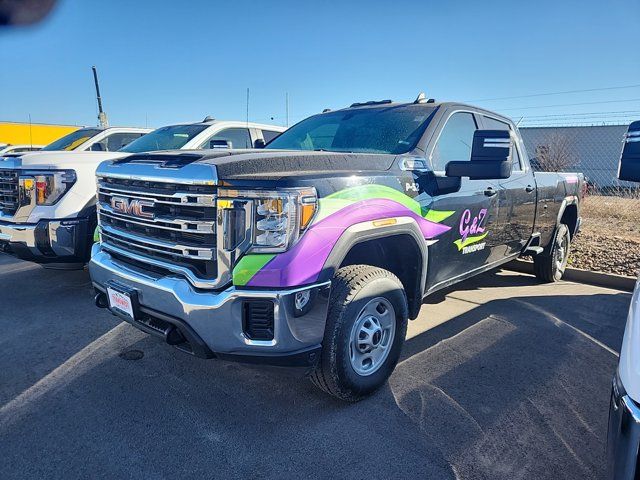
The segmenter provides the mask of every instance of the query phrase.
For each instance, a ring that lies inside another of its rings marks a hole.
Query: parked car
[[[41,154],[44,152],[60,152],[64,151],[85,152],[89,151],[98,152],[114,152],[125,146],[134,140],[151,131],[151,129],[141,128],[119,127],[110,127],[106,128],[98,127],[86,127],[74,131],[43,147],[32,153],[35,154]],[[13,157],[24,156],[25,152],[16,151],[18,152],[7,152],[3,157]]]
[[[242,122],[215,121],[209,117],[202,122],[164,127],[155,130],[114,128],[102,129],[83,129],[72,133],[49,145],[39,152],[7,159],[0,163],[0,248],[22,259],[36,262],[52,268],[80,268],[88,261],[96,224],[95,170],[103,160],[127,157],[130,153],[167,149],[189,149],[208,148],[213,144],[219,147],[251,147],[281,132],[285,128]]]
[[[44,147],[41,145],[34,145],[18,144],[14,145],[8,144],[0,144],[0,158],[8,154],[20,154],[29,152],[38,151]]]
[[[610,478],[617,480],[632,480],[639,477],[638,464],[638,451],[640,444],[640,351],[638,347],[640,343],[640,278],[639,276],[632,298],[619,359],[619,366],[614,376],[610,403],[607,450]],[[620,180],[640,182],[640,121],[631,124],[625,137],[618,176]]]
[[[416,319],[425,296],[525,254],[534,254],[537,277],[546,282],[559,281],[566,265],[570,241],[579,229],[582,175],[532,172],[520,134],[511,119],[464,104],[428,101],[421,96],[413,103],[369,102],[313,116],[290,128],[260,150],[143,154],[103,163],[97,170],[100,242],[94,246],[89,270],[96,290],[96,304],[145,331],[194,356],[307,367],[314,384],[342,400],[356,401],[372,393],[385,382],[398,361],[409,318]]]

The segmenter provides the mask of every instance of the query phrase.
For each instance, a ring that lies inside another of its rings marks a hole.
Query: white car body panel
[[[111,127],[91,138],[72,151],[44,151],[30,152],[16,157],[6,157],[5,161],[14,162],[17,168],[25,169],[52,170],[61,170],[66,169],[75,171],[77,178],[76,182],[66,194],[54,205],[48,206],[37,206],[30,214],[26,223],[35,223],[42,219],[68,219],[77,217],[83,209],[96,203],[96,191],[95,172],[101,162],[120,158],[133,154],[122,152],[113,152],[93,151],[89,150],[92,145],[115,133],[147,133],[153,131],[150,129]],[[208,127],[185,144],[181,150],[199,149],[208,139],[229,128],[249,128],[252,142],[263,138],[261,130],[275,131],[282,132],[287,128],[277,126],[234,121],[210,121]]]
[[[640,403],[640,275],[633,294],[626,326],[620,354],[619,371],[619,375],[623,385],[628,395],[636,402]]]

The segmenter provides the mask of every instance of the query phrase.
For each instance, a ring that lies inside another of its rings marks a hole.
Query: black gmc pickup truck
[[[419,97],[414,103],[368,102],[304,119],[259,150],[220,150],[142,154],[103,163],[97,171],[100,242],[94,246],[90,269],[98,304],[136,326],[195,356],[307,367],[312,381],[328,393],[352,402],[371,394],[384,383],[397,364],[409,320],[417,317],[425,296],[523,255],[533,255],[536,275],[545,282],[559,281],[566,265],[570,242],[579,229],[583,177],[579,174],[533,173],[518,129],[510,119],[482,109],[457,103],[439,103]]]

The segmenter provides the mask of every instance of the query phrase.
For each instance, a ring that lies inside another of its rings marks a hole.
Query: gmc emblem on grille
[[[135,199],[129,199],[121,197],[112,197],[110,203],[113,210],[116,213],[133,215],[134,216],[153,219],[154,215],[153,209],[154,205],[154,201],[150,201]]]

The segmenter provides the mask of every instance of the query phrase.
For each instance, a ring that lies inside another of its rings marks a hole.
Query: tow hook
[[[103,309],[108,307],[108,304],[106,294],[102,293],[103,292],[99,292],[95,295],[94,300],[95,304],[98,308],[102,308]]]

